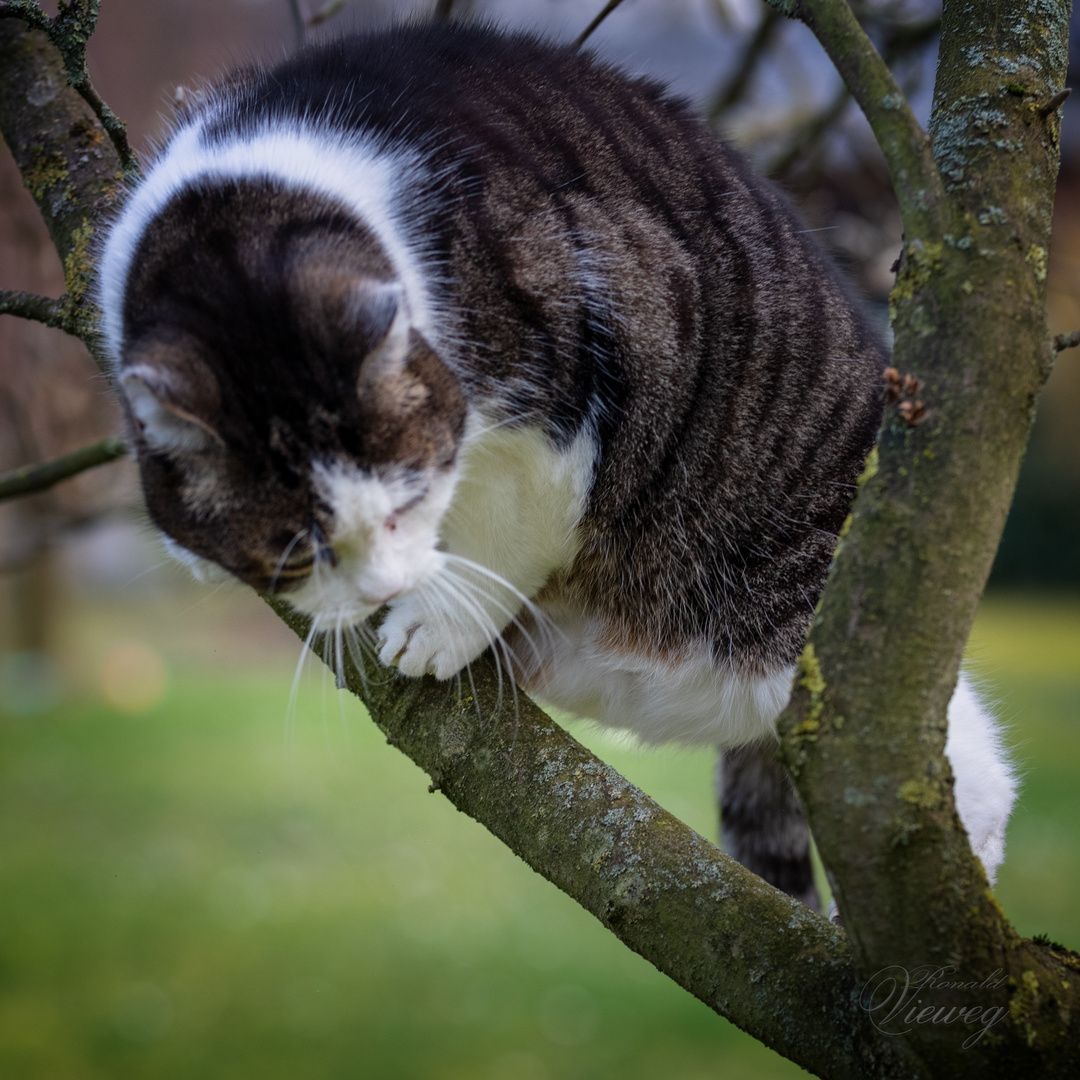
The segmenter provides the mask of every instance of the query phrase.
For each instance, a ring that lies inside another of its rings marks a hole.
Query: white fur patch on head
[[[315,129],[293,121],[268,122],[254,133],[230,135],[219,141],[206,141],[203,128],[213,117],[201,117],[177,131],[144,180],[130,196],[108,234],[101,257],[98,296],[107,346],[116,360],[122,357],[124,338],[122,306],[129,272],[142,236],[153,218],[182,190],[238,179],[271,179],[284,186],[330,197],[353,211],[374,234],[390,260],[403,287],[412,326],[437,347],[439,324],[429,295],[433,269],[424,265],[421,241],[410,236],[408,224],[397,209],[402,193],[416,186],[420,163],[414,153],[378,145],[369,136]]]
[[[313,572],[301,588],[287,595],[293,607],[333,625],[350,625],[360,622],[388,601],[414,590],[442,570],[444,556],[438,549],[440,523],[452,497],[456,477],[454,472],[420,472],[399,467],[375,471],[361,470],[347,463],[318,464],[313,471],[314,485],[324,503],[331,508],[332,522],[327,536],[336,565],[317,559]]]

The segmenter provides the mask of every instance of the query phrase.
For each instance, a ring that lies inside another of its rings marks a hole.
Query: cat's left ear
[[[215,426],[220,400],[219,386],[210,369],[187,350],[155,344],[132,350],[119,375],[120,388],[135,427],[151,449],[171,454],[181,455],[208,450],[225,444]]]

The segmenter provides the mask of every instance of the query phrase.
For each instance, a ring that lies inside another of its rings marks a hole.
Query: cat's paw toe
[[[392,610],[382,626],[379,659],[385,666],[396,666],[403,675],[418,677],[429,674],[440,680],[448,679],[461,670],[487,646],[486,639],[477,641],[468,629],[444,613],[427,611],[419,619],[406,608]]]

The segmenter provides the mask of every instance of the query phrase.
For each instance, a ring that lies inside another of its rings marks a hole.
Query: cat
[[[659,84],[625,75],[586,52],[481,25],[403,26],[312,47],[273,67],[243,70],[190,100],[153,164],[118,212],[101,250],[100,308],[150,516],[178,556],[198,571],[216,566],[263,592],[280,594],[336,642],[336,665],[358,640],[406,675],[450,679],[491,646],[523,687],[562,710],[633,732],[644,742],[709,743],[727,749],[724,835],[733,852],[779,885],[814,904],[805,822],[775,754],[775,725],[858,478],[881,421],[886,350],[850,291],[784,198]],[[959,812],[990,879],[998,868],[1016,783],[993,721],[962,680],[950,710],[949,746]],[[385,607],[377,643],[364,621]]]

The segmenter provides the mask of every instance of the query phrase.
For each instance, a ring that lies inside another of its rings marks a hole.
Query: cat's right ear
[[[223,446],[224,441],[212,425],[219,403],[219,394],[216,382],[209,370],[195,372],[137,360],[123,368],[119,381],[131,418],[139,433],[151,449],[170,454],[188,454]]]

